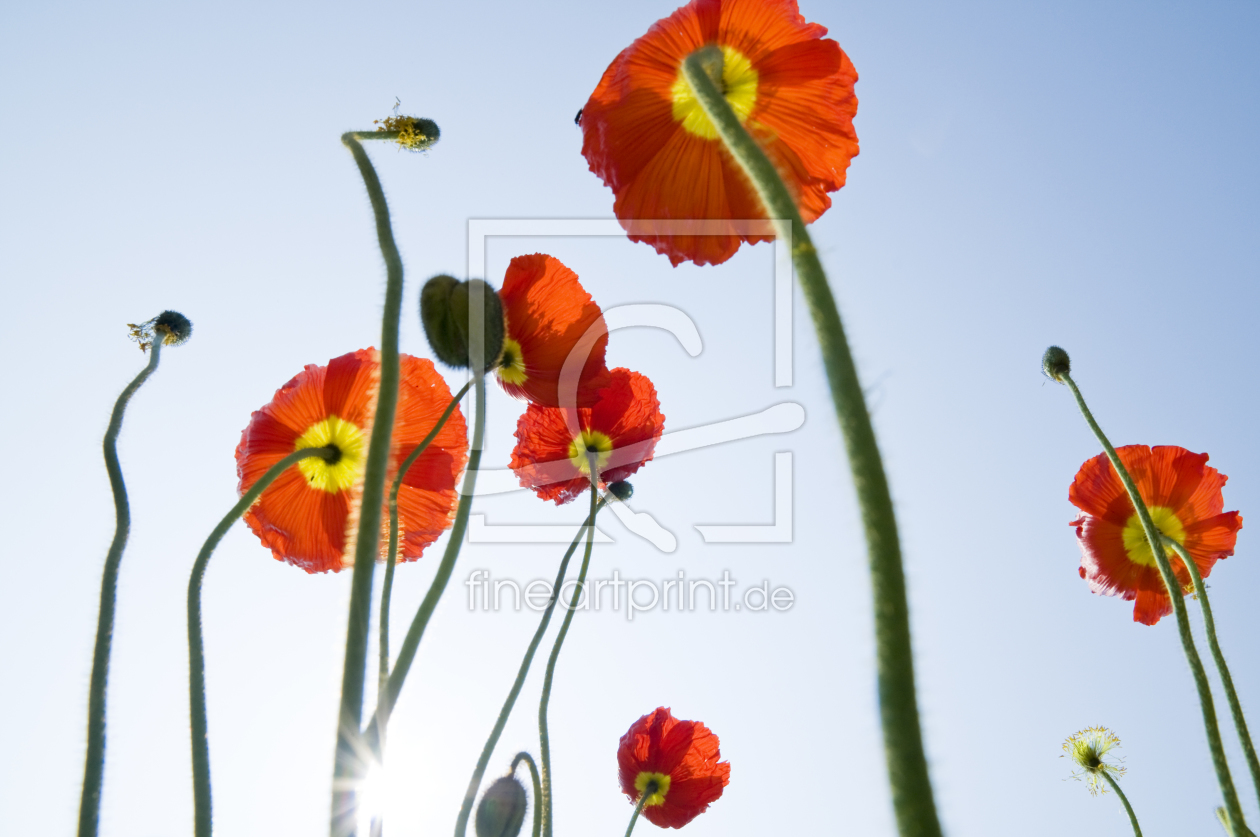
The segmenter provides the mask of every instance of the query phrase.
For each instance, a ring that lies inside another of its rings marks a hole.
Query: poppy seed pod
[[[1070,374],[1070,359],[1068,353],[1058,346],[1049,346],[1043,355],[1042,364],[1043,373],[1048,377],[1057,382],[1061,382],[1061,375]]]
[[[475,817],[475,832],[478,837],[516,837],[521,830],[527,805],[525,788],[514,776],[505,776],[498,779],[487,789],[477,809]]]
[[[503,351],[505,327],[502,305],[498,295],[492,287],[478,279],[461,282],[448,275],[439,275],[429,280],[422,290],[420,300],[420,317],[428,340],[437,358],[447,365],[457,368],[466,368],[471,365],[470,334],[475,326],[470,315],[471,305],[476,297],[480,297],[482,310],[481,324],[484,370],[488,371],[496,366]]]

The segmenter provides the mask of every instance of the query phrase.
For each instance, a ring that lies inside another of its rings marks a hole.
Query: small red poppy
[[[679,828],[687,824],[721,796],[724,788],[729,783],[730,763],[720,761],[719,738],[701,722],[676,720],[669,708],[661,707],[637,720],[621,739],[618,751],[619,778],[622,790],[636,805],[644,793],[651,793],[641,814],[657,826]]]
[[[732,257],[742,241],[754,243],[771,237],[739,231],[731,224],[722,224],[718,234],[663,234],[633,230],[630,222],[685,219],[726,221],[765,218],[765,212],[738,164],[731,158],[681,73],[684,58],[710,43],[720,46],[724,52],[723,89],[728,103],[777,168],[807,224],[820,216],[832,205],[828,193],[843,187],[850,160],[859,153],[853,122],[858,103],[853,89],[858,76],[849,58],[821,25],[805,22],[794,0],[694,0],[654,25],[611,63],[582,111],[583,151],[590,167],[615,193],[614,212],[635,241],[648,242],[675,265],[687,259],[698,264],[718,264]]]
[[[664,421],[654,387],[645,375],[622,368],[611,370],[609,385],[599,391],[599,398],[592,407],[566,410],[531,403],[519,420],[515,435],[518,440],[509,465],[517,474],[522,486],[532,489],[540,498],[562,504],[573,500],[589,487],[592,459],[600,486],[627,478],[652,458],[655,445],[662,433]]]
[[[1138,517],[1120,479],[1104,453],[1084,462],[1069,490],[1069,500],[1083,512],[1074,522],[1083,556],[1079,572],[1093,592],[1135,601],[1134,620],[1151,626],[1172,611],[1172,604]],[[1236,512],[1223,512],[1222,489],[1228,478],[1206,464],[1209,455],[1193,453],[1178,446],[1129,445],[1117,449],[1118,456],[1132,477],[1160,533],[1181,543],[1193,558],[1203,577],[1209,576],[1216,561],[1232,556],[1242,517]],[[1165,547],[1184,593],[1193,589],[1187,569],[1171,548]]]
[[[274,464],[297,449],[335,445],[342,455],[334,464],[312,456],[278,476],[243,517],[274,557],[312,572],[337,571],[353,564],[353,541],[379,375],[378,353],[372,348],[334,358],[327,366],[310,365],[277,391],[271,402],[253,414],[235,453],[242,495]],[[451,525],[457,496],[456,481],[467,460],[467,427],[458,406],[430,445],[409,469],[399,492],[400,561],[414,560]],[[451,392],[431,361],[403,354],[388,485],[404,460],[432,429],[451,400]]]
[[[582,286],[576,274],[554,257],[542,254],[520,255],[510,262],[500,295],[506,322],[506,337],[502,359],[495,371],[500,385],[511,395],[550,407],[570,406],[589,407],[597,400],[599,389],[608,385],[609,378],[605,362],[607,331],[600,308]]]

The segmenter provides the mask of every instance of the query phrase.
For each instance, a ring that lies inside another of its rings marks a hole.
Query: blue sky
[[[1217,796],[1192,686],[1171,621],[1149,628],[1130,622],[1131,605],[1090,595],[1080,578],[1066,490],[1079,464],[1099,451],[1065,391],[1039,376],[1039,354],[1052,341],[1072,352],[1077,379],[1115,443],[1182,444],[1230,476],[1225,503],[1249,519],[1260,503],[1260,446],[1255,437],[1260,169],[1257,157],[1260,10],[1252,3],[804,3],[801,12],[828,27],[858,67],[860,154],[833,208],[813,226],[870,396],[903,530],[926,744],[948,834],[1113,835],[1127,828],[1115,798],[1092,799],[1057,756],[1062,738],[1087,725],[1108,724],[1122,737],[1127,790],[1148,835],[1214,834]],[[101,564],[114,522],[99,446],[113,398],[143,363],[124,326],[175,307],[197,326],[132,404],[121,445],[135,522],[121,574],[102,833],[148,837],[191,832],[183,594],[198,546],[236,497],[233,451],[249,415],[300,368],[378,342],[383,274],[361,181],[337,137],[401,108],[438,121],[444,137],[427,157],[373,147],[409,273],[403,351],[428,354],[413,308],[421,281],[436,272],[465,273],[469,218],[609,218],[612,194],[586,168],[573,118],[610,60],[674,4],[49,3],[0,11],[0,272],[10,313],[0,339],[6,358],[6,578],[0,589],[5,765],[0,770],[0,831],[68,833],[77,812],[87,682]],[[639,473],[634,504],[676,535],[677,550],[663,554],[608,518],[591,574],[655,579],[722,576],[794,589],[789,613],[579,613],[562,658],[552,708],[558,830],[618,832],[632,811],[615,784],[615,742],[635,718],[662,704],[717,731],[733,777],[724,797],[687,829],[692,836],[818,831],[893,833],[875,712],[869,588],[856,510],[810,324],[797,297],[793,387],[773,386],[772,250],[759,244],[717,268],[679,267],[626,239],[553,236],[492,241],[486,277],[497,284],[511,255],[548,251],[574,268],[600,304],[669,303],[693,318],[704,346],[694,359],[659,330],[614,333],[607,357],[653,378],[670,430],[698,427],[791,401],[807,415],[801,429],[660,458]],[[206,577],[206,627],[217,822],[222,833],[321,833],[325,825],[348,577],[312,576],[275,562],[242,525],[225,539]],[[475,568],[524,581],[553,574],[562,546],[467,545],[391,726],[391,830],[445,831],[537,616],[468,611],[464,581]],[[1245,704],[1260,697],[1255,591],[1260,583],[1249,527],[1210,581],[1218,624]],[[694,525],[772,522],[774,452],[793,451],[792,543],[706,545]],[[488,523],[576,523],[583,513],[518,493],[478,501]],[[491,392],[487,460],[505,464],[520,403]],[[534,743],[535,671],[490,770]],[[395,632],[422,598],[436,561],[399,569]]]

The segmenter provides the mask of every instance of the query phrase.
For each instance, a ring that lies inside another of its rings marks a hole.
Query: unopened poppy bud
[[[146,351],[156,341],[160,340],[163,345],[180,345],[189,339],[193,330],[192,323],[180,313],[172,310],[165,310],[157,317],[140,324],[128,324],[131,338],[139,343],[142,351]]]
[[[396,115],[382,120],[374,120],[378,131],[397,132],[396,142],[405,149],[413,151],[424,151],[436,143],[440,137],[440,130],[434,121],[424,118]]]
[[[475,817],[475,832],[478,837],[516,837],[521,830],[527,805],[525,789],[519,780],[512,776],[506,776],[498,779],[487,789],[477,809]]]
[[[1058,346],[1049,346],[1043,355],[1042,364],[1044,374],[1057,382],[1061,382],[1061,377],[1066,374],[1070,374],[1070,359],[1068,353]]]
[[[492,369],[498,362],[504,346],[504,319],[502,305],[495,290],[482,280],[477,279],[461,282],[449,276],[442,275],[431,278],[422,290],[420,302],[421,321],[430,344],[439,360],[455,368],[466,368],[471,365],[470,336],[473,324],[470,315],[470,303],[473,298],[480,296],[482,307],[482,355],[485,371]]]
[[[620,480],[609,484],[608,489],[617,499],[623,502],[628,501],[633,495],[634,488],[630,482],[624,480]]]

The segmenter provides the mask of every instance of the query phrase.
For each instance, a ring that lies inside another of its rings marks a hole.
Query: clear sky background
[[[1092,799],[1059,755],[1063,738],[1086,725],[1107,724],[1122,737],[1126,788],[1149,836],[1215,834],[1218,796],[1189,673],[1171,619],[1153,628],[1131,622],[1131,604],[1091,595],[1080,577],[1066,489],[1080,464],[1100,451],[1065,391],[1039,375],[1041,350],[1059,342],[1113,442],[1187,446],[1229,475],[1225,504],[1248,519],[1235,555],[1211,575],[1213,606],[1241,696],[1260,727],[1260,618],[1254,524],[1260,514],[1260,445],[1257,441],[1260,70],[1256,3],[801,2],[806,18],[827,25],[858,67],[860,153],[833,208],[813,226],[867,384],[902,526],[926,742],[942,820],[949,835],[1120,835],[1128,828],[1114,796]],[[414,313],[420,282],[439,271],[465,275],[469,218],[610,218],[613,196],[586,167],[573,117],[614,55],[676,4],[83,2],[8,4],[0,16],[0,272],[5,294],[2,519],[0,833],[69,834],[77,817],[86,697],[101,567],[114,519],[99,443],[115,396],[144,363],[124,327],[174,307],[196,323],[192,342],[164,353],[160,371],[133,401],[120,443],[135,524],[120,576],[102,834],[150,837],[191,834],[184,594],[196,550],[236,497],[234,449],[252,411],[301,368],[378,342],[384,275],[361,180],[337,136],[401,109],[437,120],[443,138],[428,156],[372,147],[408,270],[403,351],[429,354]],[[635,718],[661,704],[718,732],[732,784],[687,834],[894,833],[875,708],[869,581],[854,500],[811,326],[797,297],[794,386],[773,387],[771,247],[746,247],[723,267],[680,267],[623,237],[492,240],[486,277],[497,284],[511,255],[548,251],[571,265],[600,304],[669,303],[693,317],[704,343],[696,359],[660,330],[615,332],[607,359],[653,378],[670,430],[697,427],[794,401],[808,416],[801,429],[662,458],[639,472],[634,503],[677,536],[677,551],[663,554],[607,517],[592,576],[721,578],[793,588],[797,605],[788,613],[578,613],[561,661],[551,710],[559,834],[621,834],[632,808],[616,787],[616,742]],[[349,575],[310,576],[277,561],[239,524],[210,563],[205,592],[211,740],[219,834],[323,834],[326,820]],[[553,575],[562,545],[466,545],[391,726],[389,832],[448,833],[471,770],[538,616],[469,611],[464,582],[475,568],[522,581]],[[695,524],[772,522],[774,452],[794,452],[793,543],[706,546]],[[577,523],[585,514],[520,492],[477,500],[489,523]],[[537,665],[490,768],[498,772],[521,747],[536,751]],[[400,638],[436,567],[435,551],[398,571],[394,630]],[[505,465],[521,403],[490,392],[487,464]],[[1240,757],[1234,771],[1253,827],[1260,816]]]

